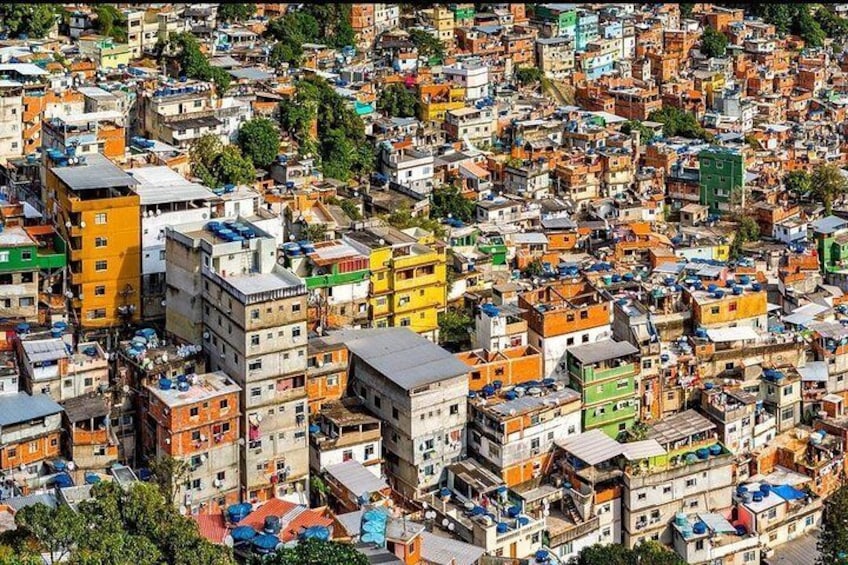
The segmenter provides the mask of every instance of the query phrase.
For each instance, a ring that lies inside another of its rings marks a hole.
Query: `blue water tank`
[[[697,535],[702,535],[706,533],[707,528],[705,523],[700,521],[697,521],[693,526],[693,533]]]
[[[159,381],[159,386],[160,390],[170,390],[172,386],[172,382],[170,379],[162,377]]]

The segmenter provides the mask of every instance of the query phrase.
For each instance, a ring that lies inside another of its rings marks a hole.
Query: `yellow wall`
[[[726,295],[723,299],[713,301],[696,307],[696,319],[700,324],[707,325],[725,323],[765,315],[767,311],[767,296],[765,291],[755,292],[747,291],[740,296]],[[717,307],[719,312],[713,314],[713,309]],[[733,304],[737,305],[734,311],[730,309]]]
[[[93,328],[108,327],[122,322],[117,310],[120,305],[134,305],[136,309],[133,319],[137,319],[140,312],[140,292],[141,288],[140,225],[139,197],[135,195],[83,201],[75,197],[53,173],[47,170],[47,188],[56,191],[56,201],[60,210],[56,225],[69,242],[80,241],[80,250],[68,249],[68,263],[71,269],[70,284],[79,285],[83,299],[74,299],[74,306],[79,309],[79,320],[83,327]],[[80,223],[68,229],[64,224],[71,214],[80,213]],[[89,320],[89,312],[104,308],[106,317]],[[99,237],[106,238],[106,247],[95,247],[95,240]],[[121,294],[128,284],[135,291],[125,299]],[[101,272],[96,269],[97,261],[107,261],[107,268]],[[106,213],[106,222],[101,225],[96,222],[99,213]],[[104,287],[103,295],[98,295],[96,291],[98,287]],[[85,228],[78,227],[84,221]]]

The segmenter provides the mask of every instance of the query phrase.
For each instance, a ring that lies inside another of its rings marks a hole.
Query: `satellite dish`
[[[181,515],[186,515],[188,511],[187,507],[184,505],[180,505],[178,510]]]
[[[125,394],[129,392],[130,388],[128,385],[124,385],[122,388],[123,393]]]
[[[223,540],[223,544],[227,547],[233,547],[234,543],[234,541],[231,535],[227,535]]]

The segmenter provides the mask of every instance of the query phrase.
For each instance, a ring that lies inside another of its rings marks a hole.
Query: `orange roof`
[[[483,178],[489,177],[490,175],[489,171],[472,162],[468,163],[461,163],[460,167],[464,168],[470,173],[478,177]]]
[[[633,233],[637,235],[647,235],[651,232],[651,228],[649,223],[643,222],[636,222],[629,224],[629,226]]]
[[[49,235],[55,233],[54,227],[51,225],[34,225],[23,228],[30,235],[34,236],[45,235]]]
[[[225,537],[226,537],[228,530],[223,515],[219,513],[217,514],[204,514],[192,515],[192,518],[197,522],[200,535],[215,544],[222,544]]]
[[[279,538],[284,542],[292,541],[296,539],[303,529],[313,526],[322,526],[330,528],[334,520],[325,517],[315,510],[306,509],[287,524],[283,524],[284,528],[279,534]],[[279,499],[272,499],[265,503],[242,520],[239,525],[250,526],[259,531],[263,530],[265,518],[269,516],[282,517],[299,505]]]

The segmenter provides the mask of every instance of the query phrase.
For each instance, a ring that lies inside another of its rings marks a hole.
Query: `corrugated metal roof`
[[[357,496],[361,496],[365,493],[371,493],[380,491],[390,486],[384,481],[376,476],[358,461],[352,459],[333,465],[327,466],[325,471],[350,492]]]
[[[17,393],[6,395],[0,395],[0,427],[6,426],[44,417],[62,412],[62,407],[47,395],[42,394],[30,395],[26,393]]]
[[[621,455],[622,451],[622,445],[597,428],[589,431],[562,439],[557,442],[558,446],[590,465],[595,465]]]
[[[669,416],[658,422],[650,426],[647,435],[649,439],[655,439],[662,445],[668,445],[696,434],[713,430],[716,426],[711,421],[692,409]]]
[[[816,361],[814,362],[807,362],[805,367],[797,367],[797,371],[801,377],[802,382],[827,382],[829,374],[827,362],[821,361]]]
[[[351,352],[364,362],[401,388],[408,391],[418,387],[465,375],[470,368],[439,346],[406,328],[374,328],[359,330],[345,330],[331,333],[329,338],[346,344]]]
[[[21,342],[26,358],[29,363],[40,363],[48,361],[56,361],[70,357],[67,347],[64,341],[58,338],[53,339],[37,340],[25,340]]]
[[[628,342],[624,341],[605,340],[597,342],[581,345],[570,348],[568,352],[584,365],[597,363],[633,354],[638,352],[637,348]]]
[[[98,153],[85,155],[86,163],[73,166],[61,167],[52,167],[51,171],[65,184],[74,191],[104,188],[117,188],[134,186],[138,183],[135,179],[113,163],[107,158]]]
[[[707,335],[710,340],[715,343],[720,343],[745,340],[755,340],[759,337],[757,333],[753,328],[746,326],[742,327],[707,329]]]
[[[438,565],[473,565],[477,563],[485,552],[484,548],[453,539],[441,536],[426,531],[421,534],[422,540],[421,555],[426,562]]]
[[[622,444],[621,449],[622,453],[627,459],[631,461],[664,455],[666,451],[655,439],[648,439],[645,440]]]

